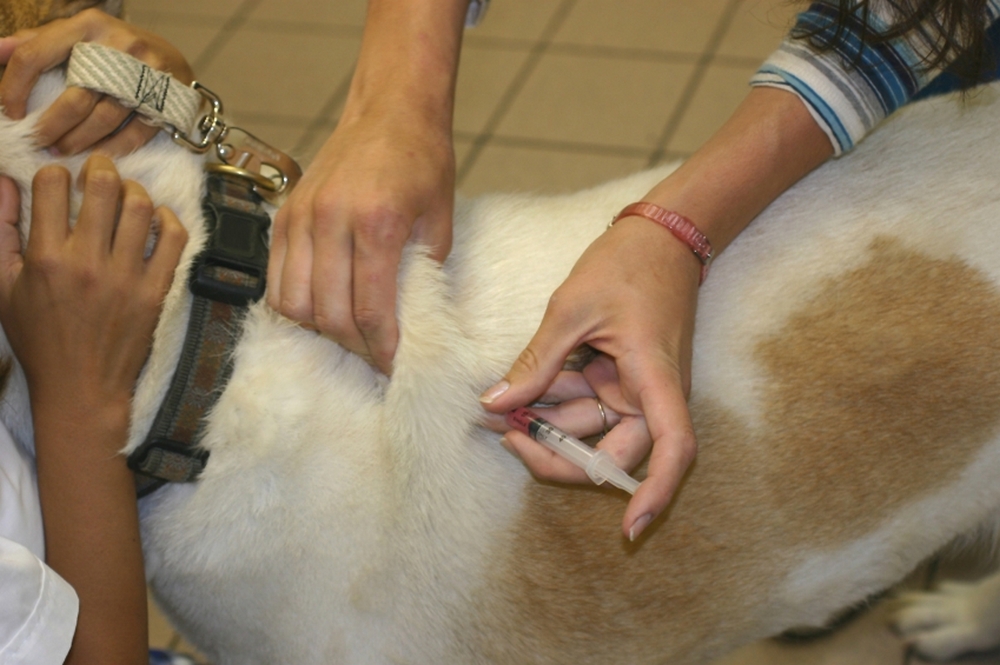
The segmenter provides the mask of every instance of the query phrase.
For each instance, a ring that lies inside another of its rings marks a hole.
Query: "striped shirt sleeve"
[[[765,62],[751,80],[751,85],[775,87],[788,90],[800,97],[814,118],[829,138],[837,156],[848,151],[885,118],[909,100],[939,74],[940,70],[929,70],[922,64],[925,51],[919,35],[907,35],[860,50],[860,36],[865,27],[861,17],[854,14],[849,20],[843,43],[835,49],[820,52],[807,40],[788,38]],[[821,39],[833,35],[838,9],[827,2],[817,2],[798,17],[794,31],[816,32]],[[867,30],[880,32],[889,25],[890,15],[876,2],[867,20]],[[988,19],[991,24],[1000,16],[1000,0],[988,0]]]
[[[483,19],[486,13],[490,0],[470,0],[466,14],[465,25],[466,28],[476,27]]]

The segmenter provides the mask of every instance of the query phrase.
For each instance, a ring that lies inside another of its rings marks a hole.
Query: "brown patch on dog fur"
[[[815,301],[792,317],[780,335],[758,346],[757,355],[770,377],[771,394],[765,416],[768,428],[782,452],[771,473],[772,508],[783,512],[787,520],[814,522],[811,538],[834,543],[843,535],[839,523],[867,531],[918,493],[947,485],[968,464],[983,442],[995,434],[1000,413],[1000,302],[992,284],[958,260],[935,260],[910,251],[887,239],[877,239],[872,245],[873,261],[829,284]],[[796,483],[780,482],[794,475]]]
[[[501,638],[465,644],[476,660],[506,662],[645,662],[698,663],[742,642],[762,637],[771,617],[759,615],[768,595],[812,548],[848,543],[870,532],[894,510],[949,483],[996,434],[1000,413],[1000,297],[990,282],[958,260],[936,260],[908,250],[893,240],[877,239],[869,263],[825,283],[816,298],[799,309],[779,332],[757,344],[755,356],[768,379],[763,428],[753,430],[715,404],[692,403],[700,455],[668,512],[650,526],[640,543],[629,544],[617,535],[626,497],[612,490],[527,485],[524,511],[512,534],[509,553],[485,592],[473,634]],[[565,626],[577,626],[580,632],[567,636]]]
[[[19,30],[39,26],[49,14],[52,2],[51,0],[11,0],[0,3],[0,37],[8,36]]]
[[[0,4],[0,37],[8,36],[22,29],[33,28],[55,19],[68,17],[89,8],[96,7],[115,16],[121,16],[123,0],[3,0]]]

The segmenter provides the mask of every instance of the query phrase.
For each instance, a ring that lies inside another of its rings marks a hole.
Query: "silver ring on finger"
[[[602,431],[601,438],[603,439],[608,433],[608,425],[607,420],[606,411],[603,404],[599,398],[595,397],[595,401],[599,412],[601,417],[602,425]]]

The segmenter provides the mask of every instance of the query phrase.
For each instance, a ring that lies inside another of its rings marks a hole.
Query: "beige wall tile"
[[[763,60],[776,48],[793,24],[795,15],[806,7],[801,3],[795,3],[788,0],[743,0],[717,51],[721,55],[744,57]]]
[[[708,68],[705,75],[667,148],[672,152],[691,153],[699,147],[724,123],[750,90],[748,81],[757,68],[728,67],[715,65]]]
[[[498,129],[498,134],[553,140],[646,148],[654,147],[694,65],[550,54],[544,56]]]
[[[251,20],[265,20],[298,21],[314,24],[328,24],[362,26],[365,18],[366,0],[263,0],[250,15]]]
[[[527,51],[490,50],[467,47],[462,52],[457,89],[454,126],[457,131],[478,132],[482,130],[516,74],[527,58]]]
[[[592,45],[652,49],[673,52],[700,53],[705,47],[727,2],[723,0],[579,0],[553,41]]]
[[[283,115],[308,121],[315,117],[352,69],[359,44],[359,39],[346,37],[330,37],[308,34],[273,33],[245,29],[238,32],[213,59],[201,78],[222,97],[228,108],[238,116],[240,112]]]
[[[642,169],[646,160],[641,157],[615,156],[514,147],[499,146],[494,144],[485,148],[470,172],[460,185],[460,191],[468,195],[501,191],[567,192],[579,190]]]

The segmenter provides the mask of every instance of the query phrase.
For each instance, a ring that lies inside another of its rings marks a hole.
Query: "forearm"
[[[73,586],[81,600],[77,629],[67,663],[148,663],[148,644],[145,587],[134,481],[123,457],[116,452],[126,441],[129,413],[127,400],[117,405],[101,404],[89,407],[80,402],[49,407],[39,403],[34,412],[39,491],[44,521],[47,563]]]
[[[796,96],[786,91],[769,88],[753,88],[744,101],[720,130],[676,171],[655,187],[644,199],[687,216],[709,238],[717,252],[722,251],[757,215],[786,190],[833,154],[832,144]]]
[[[347,120],[369,113],[399,112],[411,117],[451,129],[455,83],[465,14],[469,0],[444,0],[432,3],[424,0],[370,0],[360,54],[343,116]]]

